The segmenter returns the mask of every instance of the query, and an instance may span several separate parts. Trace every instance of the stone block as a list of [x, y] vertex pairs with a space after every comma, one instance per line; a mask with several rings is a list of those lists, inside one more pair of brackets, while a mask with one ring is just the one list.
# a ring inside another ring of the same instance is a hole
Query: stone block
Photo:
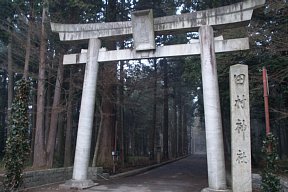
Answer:
[[243, 65], [238, 64], [230, 67], [230, 99], [231, 121], [231, 158], [232, 184], [232, 188], [233, 192], [252, 192], [251, 164], [251, 151], [250, 128], [250, 118], [249, 93], [248, 70], [248, 65]]
[[94, 186], [98, 185], [98, 183], [95, 183], [91, 180], [74, 180], [72, 179], [65, 182], [65, 183], [60, 185], [60, 188], [67, 189], [81, 189], [79, 190], [90, 188]]
[[138, 51], [151, 50], [155, 49], [155, 44], [154, 29], [153, 14], [152, 10], [140, 10], [142, 11], [137, 11], [132, 13], [132, 27], [134, 43], [134, 48]]

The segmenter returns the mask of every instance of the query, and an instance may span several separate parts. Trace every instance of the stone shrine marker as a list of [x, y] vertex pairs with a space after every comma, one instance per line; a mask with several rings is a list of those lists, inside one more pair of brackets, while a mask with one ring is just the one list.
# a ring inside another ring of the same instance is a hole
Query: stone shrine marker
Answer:
[[[251, 19], [253, 10], [264, 5], [265, 0], [248, 0], [235, 4], [208, 10], [200, 11], [178, 15], [154, 18], [150, 10], [138, 11], [132, 13], [132, 21], [103, 23], [79, 24], [67, 24], [51, 23], [52, 31], [58, 32], [61, 41], [89, 40], [88, 50], [77, 54], [64, 55], [63, 64], [75, 64], [86, 63], [77, 136], [73, 174], [72, 179], [66, 182], [67, 187], [84, 188], [90, 187], [94, 185], [92, 181], [87, 178], [87, 174], [90, 156], [91, 141], [96, 92], [96, 86], [99, 63], [112, 61], [182, 56], [187, 56], [201, 54], [201, 67], [203, 87], [206, 141], [208, 173], [208, 183], [209, 187], [202, 190], [204, 192], [227, 192], [226, 178], [223, 139], [218, 81], [216, 59], [215, 53], [232, 51], [245, 50], [249, 49], [249, 40], [247, 37], [243, 38], [224, 40], [220, 40], [214, 39], [214, 34], [213, 29], [224, 29], [242, 26], [246, 26]], [[197, 32], [199, 32], [199, 41], [188, 44], [183, 44], [155, 47], [155, 38], [154, 33], [157, 35], [178, 33]], [[134, 49], [110, 50], [101, 47], [101, 40], [113, 37], [113, 39], [125, 36], [131, 37], [133, 34], [134, 45]], [[249, 129], [241, 125], [249, 123], [245, 115], [235, 117], [237, 123], [234, 131], [243, 138], [248, 139], [248, 135], [243, 130]], [[234, 160], [244, 165], [246, 161], [246, 156], [250, 155], [246, 148], [239, 148]], [[237, 104], [234, 108], [239, 106], [239, 109], [246, 105], [243, 95], [237, 92], [239, 97], [234, 98]], [[247, 160], [247, 164], [252, 163]]]
[[230, 73], [229, 77], [230, 83], [230, 99], [231, 121], [231, 155], [232, 184], [232, 188], [233, 192], [252, 192], [251, 162], [251, 152], [250, 129], [249, 89], [248, 74], [248, 65], [243, 65], [238, 64], [230, 67]]
[[156, 48], [155, 43], [154, 28], [153, 30], [154, 25], [153, 21], [153, 14], [152, 10], [141, 10], [143, 11], [132, 12], [132, 26], [133, 34], [134, 46], [136, 51], [153, 50]]

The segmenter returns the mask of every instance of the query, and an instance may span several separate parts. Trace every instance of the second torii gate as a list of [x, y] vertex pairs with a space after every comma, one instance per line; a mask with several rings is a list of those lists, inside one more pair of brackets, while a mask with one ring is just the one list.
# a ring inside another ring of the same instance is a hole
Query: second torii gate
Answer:
[[[96, 87], [98, 68], [100, 62], [168, 57], [183, 56], [187, 56], [201, 54], [201, 63], [203, 87], [204, 106], [206, 137], [208, 176], [209, 187], [202, 190], [203, 192], [216, 191], [228, 191], [226, 181], [223, 140], [220, 104], [215, 53], [249, 49], [249, 38], [244, 38], [225, 40], [214, 40], [213, 29], [234, 28], [232, 27], [247, 25], [251, 19], [252, 15], [254, 9], [264, 5], [265, 0], [250, 0], [243, 2], [218, 8], [202, 11], [178, 15], [157, 18], [153, 18], [152, 10], [135, 11], [132, 15], [132, 21], [104, 23], [82, 24], [65, 24], [51, 23], [52, 31], [58, 32], [61, 41], [84, 40], [89, 39], [88, 50], [78, 54], [64, 55], [63, 64], [75, 64], [86, 63], [85, 73], [78, 128], [74, 166], [72, 180], [66, 182], [68, 186], [80, 188], [86, 188], [94, 184], [92, 181], [87, 179], [87, 173], [89, 162], [93, 121], [96, 95]], [[182, 44], [159, 47], [155, 47], [155, 34], [164, 34], [176, 32], [192, 32], [199, 30], [199, 42], [195, 42], [188, 44]], [[134, 49], [112, 50], [101, 49], [101, 39], [112, 37], [130, 36], [133, 35], [134, 45]]]

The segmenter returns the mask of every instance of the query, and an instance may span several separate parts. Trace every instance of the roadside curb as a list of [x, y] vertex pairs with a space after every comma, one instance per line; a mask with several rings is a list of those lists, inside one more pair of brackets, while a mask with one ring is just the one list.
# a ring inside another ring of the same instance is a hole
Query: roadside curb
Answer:
[[156, 164], [146, 167], [133, 170], [121, 173], [110, 176], [108, 177], [112, 179], [118, 178], [127, 177], [142, 173], [146, 172], [153, 169], [160, 167], [167, 164], [175, 162], [188, 157], [189, 156], [191, 155], [185, 155], [187, 156], [183, 156], [175, 159], [170, 160], [157, 164]]

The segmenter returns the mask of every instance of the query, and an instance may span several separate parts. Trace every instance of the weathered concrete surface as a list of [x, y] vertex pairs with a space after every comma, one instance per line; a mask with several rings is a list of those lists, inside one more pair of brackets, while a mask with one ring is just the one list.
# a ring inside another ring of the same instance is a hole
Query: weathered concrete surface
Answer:
[[[100, 50], [98, 58], [98, 62], [116, 61], [123, 60], [143, 59], [154, 58], [168, 57], [187, 56], [200, 54], [200, 42], [197, 42], [189, 44], [171, 45], [167, 46], [159, 47], [154, 51], [142, 52], [136, 52], [135, 50], [129, 49], [118, 50], [110, 51]], [[220, 40], [215, 40], [215, 49], [216, 53], [234, 51], [245, 50], [249, 49], [249, 38], [238, 38], [240, 39]], [[64, 55], [63, 62], [64, 65], [71, 64], [78, 64], [87, 62], [87, 53], [82, 52], [78, 54], [72, 54]]]
[[204, 189], [203, 192], [214, 191], [226, 191], [227, 188], [226, 181], [225, 163], [222, 127], [221, 115], [220, 102], [217, 69], [214, 41], [213, 30], [211, 26], [201, 26], [199, 30], [199, 36], [201, 48], [201, 65], [202, 79], [203, 89], [204, 111], [205, 120], [206, 142], [207, 156], [208, 174], [208, 178], [209, 188]]
[[155, 49], [156, 47], [153, 26], [154, 28], [153, 19], [153, 12], [151, 8], [150, 10], [146, 10], [136, 11], [132, 13], [132, 26], [133, 34], [134, 46], [136, 50], [136, 51], [151, 50]]
[[230, 97], [231, 137], [231, 159], [232, 181], [232, 188], [233, 192], [252, 192], [251, 163], [251, 151], [250, 128], [250, 113], [249, 98], [248, 65], [243, 65], [238, 64], [230, 67], [230, 72], [229, 76], [230, 84]]
[[[208, 10], [171, 16], [155, 18], [154, 21], [154, 30], [156, 34], [167, 33], [171, 34], [176, 31], [179, 32], [197, 31], [200, 26], [206, 25], [210, 25], [217, 28], [231, 28], [241, 25], [247, 25], [252, 16], [253, 9], [263, 6], [266, 0], [248, 0], [243, 2], [242, 2], [231, 5], [226, 6]], [[116, 36], [124, 36], [131, 35], [133, 31], [132, 28], [132, 24], [131, 20], [126, 22], [97, 23], [91, 24], [67, 24], [51, 23], [51, 27], [53, 32], [59, 32], [60, 40], [65, 41], [77, 40], [95, 38], [100, 38]]]
[[83, 188], [89, 187], [93, 183], [91, 180], [87, 180], [87, 176], [89, 161], [91, 142], [93, 121], [94, 117], [94, 112], [96, 96], [96, 88], [98, 69], [99, 65], [97, 61], [98, 61], [98, 55], [101, 44], [101, 41], [98, 39], [89, 39], [88, 58], [87, 63], [85, 69], [85, 73], [83, 86], [83, 90], [81, 102], [80, 113], [77, 136], [73, 174], [72, 180], [66, 182], [67, 186]]

